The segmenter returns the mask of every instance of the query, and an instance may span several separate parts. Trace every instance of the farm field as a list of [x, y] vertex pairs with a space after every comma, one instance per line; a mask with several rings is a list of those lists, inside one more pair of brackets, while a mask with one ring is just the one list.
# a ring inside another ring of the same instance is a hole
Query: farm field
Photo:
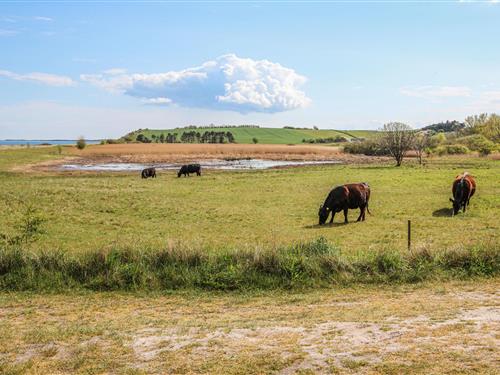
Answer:
[[375, 135], [377, 131], [347, 131], [328, 129], [312, 130], [314, 129], [300, 129], [241, 127], [232, 127], [222, 128], [224, 127], [206, 128], [205, 127], [196, 129], [188, 128], [164, 129], [142, 129], [133, 133], [132, 139], [139, 134], [143, 134], [150, 139], [152, 135], [160, 136], [160, 134], [176, 133], [180, 136], [182, 132], [195, 131], [202, 133], [206, 131], [225, 132], [231, 132], [235, 138], [235, 142], [243, 144], [249, 144], [253, 143], [253, 138], [257, 138], [258, 143], [267, 144], [302, 144], [304, 139], [308, 140], [311, 139], [336, 137], [340, 136], [349, 140], [353, 138], [366, 138]]
[[[37, 249], [59, 249], [75, 252], [118, 246], [161, 247], [180, 245], [214, 251], [221, 249], [274, 247], [323, 237], [346, 253], [387, 249], [406, 251], [406, 220], [412, 219], [414, 246], [439, 249], [483, 243], [497, 245], [500, 226], [497, 215], [500, 204], [500, 161], [482, 158], [450, 158], [430, 159], [424, 168], [411, 163], [399, 169], [387, 164], [317, 166], [259, 171], [235, 172], [205, 171], [203, 177], [177, 178], [175, 172], [161, 172], [156, 180], [143, 180], [135, 173], [22, 172], [22, 165], [60, 158], [51, 147], [0, 151], [0, 209], [11, 214], [0, 216], [0, 226], [4, 232], [14, 231], [27, 205], [37, 208], [46, 220], [45, 232], [33, 246]], [[358, 210], [349, 210], [351, 224], [343, 225], [341, 215], [337, 215], [333, 226], [317, 226], [317, 210], [332, 187], [343, 183], [367, 181], [372, 189], [370, 212], [365, 223], [356, 223]], [[478, 191], [467, 213], [451, 218], [449, 197], [453, 177], [466, 170], [477, 177]]]
[[0, 293], [0, 374], [86, 374], [107, 373], [126, 374], [205, 373], [248, 374], [276, 373], [285, 374], [301, 373], [384, 374], [433, 374], [470, 373], [493, 374], [498, 371], [500, 330], [499, 279], [481, 280], [399, 286], [366, 286], [317, 290], [304, 292], [228, 293], [192, 293], [156, 294], [79, 292], [68, 294]]

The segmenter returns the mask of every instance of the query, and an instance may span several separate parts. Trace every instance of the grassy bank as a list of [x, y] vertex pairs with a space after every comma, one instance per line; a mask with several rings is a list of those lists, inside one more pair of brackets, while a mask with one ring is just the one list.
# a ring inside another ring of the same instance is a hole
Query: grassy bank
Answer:
[[88, 251], [80, 254], [57, 251], [27, 252], [16, 246], [0, 249], [0, 290], [63, 290], [69, 288], [83, 288], [95, 290], [155, 290], [194, 289], [237, 290], [315, 287], [337, 285], [348, 285], [358, 283], [404, 283], [435, 279], [464, 278], [478, 276], [497, 276], [500, 269], [500, 253], [495, 246], [479, 246], [434, 252], [423, 249], [406, 254], [396, 251], [365, 252], [354, 255], [345, 255], [322, 238], [311, 242], [273, 249], [263, 249], [208, 252], [191, 248], [172, 248], [163, 250], [131, 249], [114, 249], [106, 251]]
[[329, 129], [323, 129], [319, 130], [307, 129], [271, 128], [241, 127], [218, 128], [199, 128], [195, 129], [187, 128], [165, 129], [144, 129], [134, 132], [128, 135], [134, 140], [140, 133], [150, 139], [154, 135], [159, 137], [162, 134], [166, 135], [169, 133], [177, 133], [179, 139], [183, 132], [196, 131], [202, 133], [206, 131], [225, 132], [231, 132], [235, 138], [235, 142], [245, 144], [252, 144], [255, 137], [259, 143], [266, 144], [302, 144], [304, 139], [308, 140], [312, 139], [327, 138], [343, 137], [349, 140], [353, 138], [358, 138], [373, 137], [377, 131], [345, 131]]

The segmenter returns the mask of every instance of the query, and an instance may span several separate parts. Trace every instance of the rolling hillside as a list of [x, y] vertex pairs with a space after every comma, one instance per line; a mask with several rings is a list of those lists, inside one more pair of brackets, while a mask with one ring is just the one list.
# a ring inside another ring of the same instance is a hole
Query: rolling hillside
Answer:
[[361, 137], [365, 138], [377, 133], [374, 131], [345, 131], [329, 129], [325, 130], [277, 128], [237, 127], [216, 127], [212, 128], [206, 127], [201, 128], [149, 129], [142, 129], [126, 134], [134, 141], [138, 135], [141, 134], [150, 139], [154, 135], [158, 137], [162, 134], [166, 135], [169, 133], [177, 133], [179, 138], [182, 133], [194, 130], [201, 133], [206, 131], [223, 132], [231, 132], [235, 138], [235, 143], [253, 143], [253, 138], [257, 139], [259, 144], [301, 144], [304, 140], [324, 138], [330, 138], [343, 137], [349, 140]]

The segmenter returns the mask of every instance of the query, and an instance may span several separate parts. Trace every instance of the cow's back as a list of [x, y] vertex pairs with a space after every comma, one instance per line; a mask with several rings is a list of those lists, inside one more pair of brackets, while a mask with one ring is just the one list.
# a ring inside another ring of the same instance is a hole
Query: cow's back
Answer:
[[[476, 188], [476, 184], [475, 180], [472, 176], [467, 173], [463, 173], [465, 174], [456, 176], [455, 180], [453, 184], [452, 191], [454, 199], [466, 199], [471, 197], [474, 195]], [[463, 180], [464, 182], [462, 196], [460, 197], [456, 196], [460, 193], [459, 191], [459, 187]]]
[[369, 200], [370, 190], [366, 184], [362, 183], [355, 184], [350, 184], [344, 185], [347, 189], [349, 194], [348, 195], [348, 204], [349, 208], [357, 208], [365, 204]]

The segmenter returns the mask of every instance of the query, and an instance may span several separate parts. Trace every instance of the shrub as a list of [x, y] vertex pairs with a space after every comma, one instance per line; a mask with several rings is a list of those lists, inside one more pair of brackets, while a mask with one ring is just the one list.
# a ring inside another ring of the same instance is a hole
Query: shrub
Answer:
[[45, 219], [32, 205], [28, 205], [24, 213], [23, 218], [16, 228], [17, 234], [10, 234], [10, 235], [0, 232], [0, 245], [9, 246], [13, 245], [17, 246], [22, 244], [26, 245], [35, 241], [40, 235], [44, 233], [43, 226]]
[[469, 152], [469, 150], [466, 146], [458, 144], [454, 144], [456, 145], [447, 145], [445, 146], [447, 155], [448, 154], [465, 154]]
[[76, 143], [76, 147], [80, 150], [83, 150], [86, 146], [86, 142], [84, 138], [83, 137], [79, 137]]
[[466, 137], [459, 138], [458, 141], [467, 145], [470, 150], [477, 151], [482, 155], [487, 155], [496, 150], [497, 146], [491, 141], [482, 135], [478, 134], [474, 134]]
[[252, 140], [254, 144], [257, 144], [258, 142], [258, 140], [255, 136]]
[[389, 155], [388, 151], [381, 147], [379, 143], [373, 140], [366, 140], [362, 142], [355, 142], [344, 145], [344, 152], [352, 154], [363, 154], [369, 156], [385, 156]]

